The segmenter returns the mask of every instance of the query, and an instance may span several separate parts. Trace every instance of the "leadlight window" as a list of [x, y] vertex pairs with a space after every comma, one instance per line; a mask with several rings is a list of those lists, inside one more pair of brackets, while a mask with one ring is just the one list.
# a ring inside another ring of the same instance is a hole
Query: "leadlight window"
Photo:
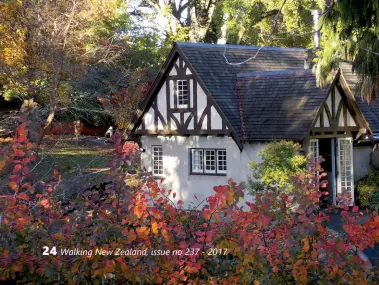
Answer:
[[162, 146], [152, 146], [152, 155], [153, 171], [153, 175], [163, 175], [163, 150]]
[[192, 152], [192, 172], [197, 173], [203, 173], [203, 150], [201, 149], [193, 149]]
[[193, 174], [206, 174], [225, 175], [227, 172], [227, 166], [226, 149], [190, 149], [191, 159], [191, 165], [190, 172]]
[[187, 108], [188, 106], [188, 84], [187, 80], [177, 80], [177, 103], [179, 108]]

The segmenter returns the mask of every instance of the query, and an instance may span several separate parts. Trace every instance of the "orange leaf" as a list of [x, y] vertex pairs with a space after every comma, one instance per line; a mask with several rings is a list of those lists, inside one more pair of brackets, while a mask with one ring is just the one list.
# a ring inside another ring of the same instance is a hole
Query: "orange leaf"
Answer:
[[11, 189], [17, 192], [19, 188], [19, 187], [14, 181], [10, 181], [8, 185], [12, 188]]
[[158, 226], [157, 222], [153, 222], [152, 225], [152, 233], [154, 234], [158, 234]]
[[173, 193], [173, 197], [175, 200], [176, 194], [176, 192]]
[[19, 149], [15, 151], [15, 156], [24, 156], [25, 155], [24, 151], [23, 151]]
[[180, 200], [176, 203], [179, 205], [183, 204], [183, 202], [184, 201]]
[[48, 199], [44, 199], [41, 201], [41, 205], [46, 208], [50, 207], [49, 206], [49, 200]]
[[17, 196], [18, 198], [29, 201], [29, 199], [30, 199], [28, 195], [23, 192], [21, 194], [20, 192]]
[[128, 243], [130, 243], [136, 239], [136, 237], [135, 233], [133, 229], [131, 229], [128, 234], [127, 239]]
[[147, 227], [146, 226], [142, 226], [144, 227], [141, 227], [137, 229], [136, 230], [137, 233], [139, 237], [143, 239], [147, 239], [148, 238], [148, 234], [149, 232]]
[[53, 175], [58, 175], [58, 173], [59, 173], [57, 169], [54, 169], [53, 173], [55, 174]]

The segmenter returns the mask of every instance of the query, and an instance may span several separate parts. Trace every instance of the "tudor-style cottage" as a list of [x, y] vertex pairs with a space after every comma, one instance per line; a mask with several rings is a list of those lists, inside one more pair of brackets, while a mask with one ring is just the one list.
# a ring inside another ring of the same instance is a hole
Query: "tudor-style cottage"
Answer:
[[260, 160], [257, 152], [265, 147], [268, 142], [275, 140], [291, 140], [301, 142], [305, 151], [311, 150], [315, 155], [321, 155], [327, 160], [322, 164], [328, 175], [330, 196], [329, 202], [334, 204], [336, 196], [345, 188], [354, 195], [354, 183], [368, 172], [374, 132], [379, 134], [379, 102], [370, 105], [355, 99], [350, 89], [353, 85], [354, 77], [349, 69], [344, 66], [347, 75], [345, 79], [343, 69], [339, 70], [331, 84], [325, 89], [317, 87], [315, 76], [309, 68], [309, 53], [306, 49], [276, 48], [266, 47], [260, 50], [257, 56], [243, 64], [229, 64], [241, 62], [255, 54], [259, 48], [252, 46], [176, 43], [142, 105], [133, 128], [133, 132], [144, 150], [142, 157], [142, 165], [155, 176], [165, 178], [163, 184], [177, 193], [176, 198], [188, 203], [201, 201], [206, 197], [213, 194], [212, 186], [226, 184], [228, 178], [233, 178], [236, 182], [247, 181], [250, 176], [249, 160]]

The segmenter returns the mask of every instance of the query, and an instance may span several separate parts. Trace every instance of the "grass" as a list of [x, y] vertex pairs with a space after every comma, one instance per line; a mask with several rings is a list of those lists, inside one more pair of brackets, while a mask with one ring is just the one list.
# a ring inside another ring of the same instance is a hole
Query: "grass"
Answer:
[[[81, 137], [78, 139], [72, 136], [47, 136], [44, 140], [36, 161], [30, 165], [30, 171], [35, 181], [47, 181], [52, 177], [54, 169], [57, 169], [62, 176], [62, 184], [80, 184], [80, 188], [85, 187], [89, 187], [105, 181], [113, 154], [113, 148], [111, 144], [105, 142], [104, 139], [98, 139], [95, 137]], [[2, 187], [8, 183], [2, 183]], [[2, 181], [5, 178], [3, 174]]]

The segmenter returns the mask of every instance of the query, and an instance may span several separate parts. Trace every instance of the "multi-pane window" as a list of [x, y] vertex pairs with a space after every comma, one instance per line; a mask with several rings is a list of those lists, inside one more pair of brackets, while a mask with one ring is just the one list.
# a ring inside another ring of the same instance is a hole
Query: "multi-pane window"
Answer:
[[201, 149], [192, 149], [192, 172], [197, 173], [203, 173], [203, 150]]
[[216, 161], [215, 150], [205, 150], [205, 173], [216, 173]]
[[309, 151], [313, 158], [314, 158], [314, 162], [316, 163], [319, 155], [319, 143], [318, 139], [311, 139], [309, 143]]
[[217, 165], [218, 173], [226, 173], [227, 169], [226, 152], [226, 150], [217, 150]]
[[350, 139], [339, 139], [339, 171], [341, 187], [341, 191], [346, 190], [350, 191], [348, 192], [353, 193], [353, 187], [352, 160], [351, 147], [351, 143]]
[[188, 84], [187, 80], [177, 80], [177, 101], [178, 107], [183, 108], [187, 108], [188, 106]]
[[[311, 168], [315, 168], [318, 161], [319, 153], [319, 143], [318, 139], [311, 139], [309, 143], [309, 152], [312, 157], [312, 160], [313, 164], [311, 167]], [[313, 175], [319, 175], [319, 172], [317, 171], [313, 173], [315, 174]]]
[[152, 146], [152, 151], [153, 175], [163, 175], [163, 150], [162, 146]]
[[227, 170], [226, 150], [222, 149], [190, 149], [191, 159], [191, 173], [196, 174], [218, 174], [222, 175], [226, 174]]

